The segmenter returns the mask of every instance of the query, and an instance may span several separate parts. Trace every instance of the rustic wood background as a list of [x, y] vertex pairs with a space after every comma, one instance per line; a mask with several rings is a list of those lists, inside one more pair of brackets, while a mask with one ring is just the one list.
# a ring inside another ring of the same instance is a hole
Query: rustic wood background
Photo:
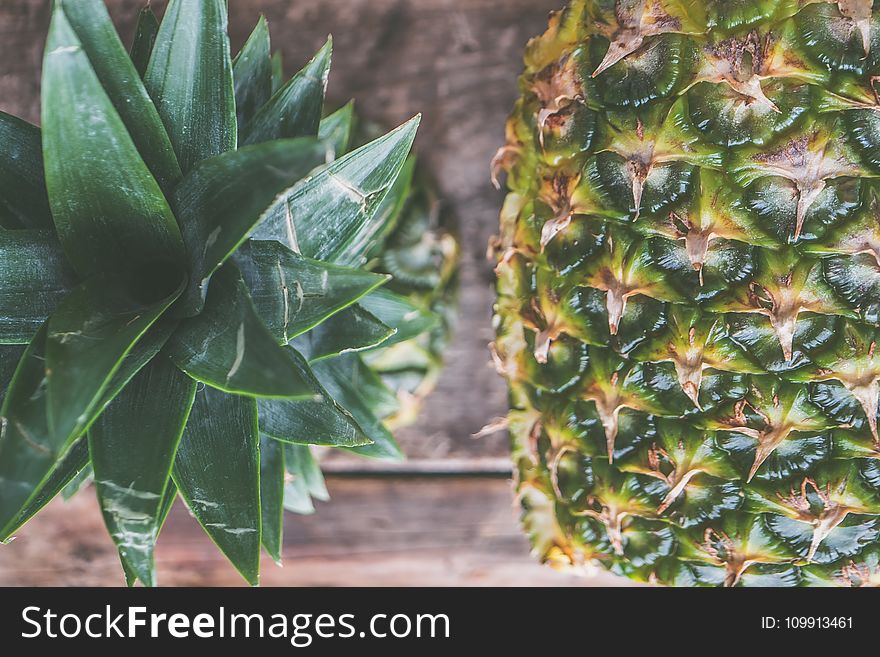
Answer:
[[[582, 579], [559, 575], [532, 562], [512, 506], [506, 438], [502, 433], [474, 441], [472, 434], [505, 411], [505, 386], [490, 366], [486, 346], [491, 339], [492, 271], [485, 257], [487, 241], [495, 231], [502, 195], [489, 184], [488, 163], [503, 140], [504, 120], [514, 100], [523, 47], [529, 37], [545, 30], [547, 14], [563, 0], [230, 0], [230, 28], [233, 49], [236, 53], [262, 12], [270, 21], [274, 48], [282, 50], [288, 72], [296, 71], [332, 32], [336, 46], [329, 95], [332, 103], [355, 98], [360, 115], [392, 127], [420, 111], [424, 114], [416, 148], [440, 185], [443, 198], [459, 221], [463, 247], [462, 282], [459, 319], [446, 370], [418, 425], [400, 433], [410, 461], [394, 468], [361, 460], [333, 461], [329, 487], [333, 500], [312, 517], [288, 516], [285, 546], [286, 569], [266, 564], [263, 583], [283, 585], [555, 585], [614, 582], [610, 578]], [[15, 542], [0, 550], [0, 585], [111, 585], [121, 583], [116, 555], [105, 532], [90, 490], [66, 505], [57, 501], [26, 527]], [[0, 0], [0, 109], [37, 122], [39, 115], [39, 74], [50, 0]], [[228, 585], [240, 582], [181, 506], [176, 508], [160, 541], [159, 568], [163, 584]], [[130, 40], [141, 1], [107, 0], [125, 42]], [[166, 1], [153, 0], [153, 7], [161, 13]]]

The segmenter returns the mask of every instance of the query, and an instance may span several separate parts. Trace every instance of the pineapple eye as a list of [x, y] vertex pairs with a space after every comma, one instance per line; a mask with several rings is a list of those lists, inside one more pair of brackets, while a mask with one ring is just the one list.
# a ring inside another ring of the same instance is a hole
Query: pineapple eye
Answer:
[[127, 288], [133, 299], [148, 306], [170, 296], [185, 285], [188, 280], [188, 275], [184, 267], [172, 261], [163, 259], [150, 261], [137, 266], [129, 273]]

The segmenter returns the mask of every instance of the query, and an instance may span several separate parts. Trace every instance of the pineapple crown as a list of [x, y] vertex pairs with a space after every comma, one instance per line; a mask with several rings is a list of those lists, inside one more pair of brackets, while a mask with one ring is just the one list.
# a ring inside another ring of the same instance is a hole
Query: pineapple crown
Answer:
[[301, 71], [286, 82], [263, 17], [236, 58], [230, 57], [226, 0], [171, 0], [161, 23], [148, 7], [141, 14], [133, 48], [127, 53], [101, 0], [55, 0], [43, 64], [41, 129], [0, 112], [0, 353], [0, 541], [8, 538], [69, 483], [91, 467], [107, 527], [117, 546], [129, 583], [155, 584], [153, 548], [177, 492], [212, 539], [249, 583], [258, 583], [260, 544], [279, 560], [285, 468], [302, 489], [319, 497], [326, 493], [306, 444], [341, 447], [375, 457], [399, 457], [401, 452], [379, 418], [394, 401], [354, 352], [404, 341], [433, 327], [438, 317], [404, 295], [380, 289], [391, 277], [363, 269], [368, 257], [390, 233], [409, 185], [404, 171], [420, 117], [349, 153], [354, 111], [350, 104], [322, 119], [332, 48], [330, 39]]

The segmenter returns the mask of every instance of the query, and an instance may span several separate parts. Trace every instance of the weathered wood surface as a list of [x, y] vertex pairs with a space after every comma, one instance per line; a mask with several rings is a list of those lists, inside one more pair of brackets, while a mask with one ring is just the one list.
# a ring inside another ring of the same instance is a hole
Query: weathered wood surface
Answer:
[[[509, 483], [502, 478], [439, 477], [357, 478], [335, 476], [327, 479], [332, 501], [310, 517], [287, 514], [283, 569], [265, 559], [261, 584], [271, 586], [520, 586], [617, 584], [613, 577], [580, 578], [556, 573], [531, 561], [525, 540], [515, 523]], [[24, 528], [18, 539], [0, 549], [0, 585], [123, 585], [117, 554], [104, 528], [92, 489], [85, 489], [68, 504], [56, 500]], [[244, 585], [238, 576], [210, 542], [184, 507], [177, 503], [160, 538], [157, 556], [160, 584], [168, 586]]]
[[[460, 317], [447, 368], [418, 425], [400, 435], [411, 461], [386, 473], [389, 478], [330, 478], [333, 501], [311, 517], [288, 516], [285, 568], [264, 567], [264, 584], [396, 585], [568, 584], [586, 582], [559, 575], [532, 563], [512, 510], [510, 486], [504, 478], [391, 478], [402, 471], [469, 472], [503, 471], [507, 466], [507, 443], [502, 434], [475, 441], [470, 435], [505, 410], [505, 387], [490, 366], [486, 346], [491, 339], [492, 271], [485, 257], [487, 240], [495, 232], [502, 195], [489, 185], [488, 163], [503, 139], [504, 120], [515, 98], [523, 45], [546, 27], [546, 16], [563, 0], [231, 0], [230, 29], [235, 51], [243, 42], [261, 11], [271, 22], [274, 46], [283, 52], [288, 71], [295, 71], [332, 32], [336, 48], [329, 95], [336, 104], [355, 97], [361, 115], [392, 127], [418, 112], [424, 113], [417, 148], [441, 187], [442, 195], [459, 220], [463, 246]], [[56, 501], [21, 532], [20, 539], [0, 550], [0, 584], [119, 584], [118, 563], [89, 490], [68, 506]], [[0, 109], [39, 121], [39, 72], [48, 14], [49, 0], [0, 0]], [[240, 581], [182, 507], [177, 507], [160, 542], [159, 569], [164, 584], [235, 585]], [[130, 0], [107, 0], [124, 40], [130, 39], [141, 2]], [[334, 463], [334, 469], [346, 471], [382, 467], [363, 461]], [[153, 0], [160, 13], [166, 2]]]

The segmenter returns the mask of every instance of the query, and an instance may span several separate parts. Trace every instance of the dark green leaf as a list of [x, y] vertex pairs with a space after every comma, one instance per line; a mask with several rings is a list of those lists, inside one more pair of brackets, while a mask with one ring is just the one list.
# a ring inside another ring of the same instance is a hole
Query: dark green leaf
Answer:
[[328, 39], [326, 43], [306, 66], [272, 96], [270, 100], [264, 104], [244, 129], [241, 139], [241, 144], [255, 144], [281, 138], [312, 137], [317, 136], [330, 67], [332, 51], [332, 40]]
[[321, 120], [318, 133], [319, 138], [331, 145], [334, 154], [333, 159], [337, 159], [346, 153], [350, 148], [354, 130], [355, 117], [354, 110], [354, 101], [350, 101], [339, 109]]
[[369, 362], [366, 357], [351, 358], [347, 367], [351, 368], [354, 377], [358, 382], [358, 393], [363, 403], [372, 413], [376, 418], [384, 419], [400, 411], [400, 400], [396, 393]]
[[174, 481], [187, 505], [207, 533], [247, 581], [254, 586], [258, 583], [261, 531], [259, 443], [255, 400], [229, 394], [207, 387], [197, 393], [190, 418], [179, 447], [173, 473]]
[[362, 391], [374, 376], [357, 355], [347, 355], [325, 360], [314, 365], [314, 372], [329, 394], [354, 417], [369, 438], [373, 441], [372, 445], [353, 448], [349, 451], [365, 456], [387, 459], [402, 459], [404, 455], [391, 434], [374, 412], [369, 401], [369, 396]]
[[[165, 490], [159, 504], [159, 510], [157, 518], [157, 526], [160, 533], [177, 497], [178, 490], [172, 478], [168, 478]], [[138, 578], [135, 572], [120, 558], [126, 579], [126, 583], [129, 587], [134, 586]]]
[[235, 149], [237, 142], [237, 129], [234, 86], [229, 41], [227, 35], [227, 8], [225, 0], [170, 0], [157, 36], [145, 78], [145, 85], [156, 105], [167, 130], [184, 174], [202, 160]]
[[48, 231], [26, 230], [7, 231], [0, 228], [0, 313], [0, 344], [27, 344], [39, 328], [73, 286], [72, 276], [65, 263], [61, 249], [53, 233]]
[[369, 444], [370, 440], [350, 414], [338, 404], [313, 375], [307, 363], [295, 350], [287, 348], [300, 369], [302, 377], [309, 380], [316, 398], [312, 400], [284, 400], [262, 399], [258, 400], [260, 428], [266, 434], [281, 441], [302, 444], [314, 444], [336, 446], [360, 446]]
[[161, 531], [177, 497], [178, 490], [173, 480], [174, 479], [169, 479], [159, 507], [158, 522], [159, 530]]
[[[88, 467], [89, 459], [87, 440], [83, 437], [77, 440], [55, 467], [50, 469], [41, 483], [14, 517], [0, 532], [0, 542], [7, 540], [73, 481]], [[5, 500], [2, 505], [5, 510], [6, 505]]]
[[383, 227], [373, 219], [395, 181], [411, 148], [420, 119], [416, 117], [394, 131], [350, 153], [328, 165], [293, 190], [287, 201], [289, 212], [273, 211], [254, 233], [255, 239], [274, 239], [287, 245], [304, 256], [345, 265], [358, 265], [362, 264], [376, 234], [381, 233]]
[[93, 470], [90, 464], [85, 467], [68, 482], [61, 491], [62, 498], [67, 502], [71, 499], [83, 488], [93, 481]]
[[276, 52], [272, 55], [271, 62], [272, 84], [272, 94], [276, 93], [284, 84], [284, 80], [285, 76], [283, 58], [280, 52]]
[[140, 370], [148, 364], [160, 351], [175, 330], [177, 323], [162, 317], [145, 333], [124, 358], [106, 388], [100, 408], [102, 409], [116, 397]]
[[140, 12], [136, 28], [135, 35], [130, 54], [131, 59], [142, 80], [145, 76], [159, 28], [159, 20], [148, 4]]
[[8, 387], [20, 360], [25, 351], [26, 347], [22, 345], [0, 345], [0, 405], [2, 405]]
[[183, 321], [167, 345], [166, 351], [175, 364], [195, 379], [227, 392], [256, 396], [296, 398], [306, 398], [314, 396], [308, 381], [303, 379], [288, 350], [280, 346], [257, 315], [243, 281], [234, 265], [229, 264], [220, 269], [212, 279], [207, 301], [201, 315]]
[[278, 141], [240, 149], [202, 162], [184, 180], [174, 195], [174, 207], [181, 224], [191, 263], [190, 284], [180, 304], [179, 313], [193, 316], [200, 311], [211, 275], [243, 242], [280, 195], [324, 161], [326, 150], [316, 139], [299, 139]]
[[387, 194], [376, 214], [374, 221], [380, 228], [373, 237], [371, 246], [366, 251], [368, 258], [379, 257], [385, 249], [387, 239], [398, 226], [403, 211], [412, 198], [412, 186], [416, 168], [416, 158], [411, 155], [406, 161], [392, 187]]
[[46, 342], [46, 370], [49, 429], [58, 445], [63, 446], [84, 431], [96, 412], [100, 412], [103, 395], [125, 358], [140, 339], [180, 293], [181, 285], [170, 293], [163, 289], [163, 297], [157, 300], [138, 298], [124, 280], [99, 278], [90, 280], [73, 290], [61, 303], [48, 321], [48, 336]]
[[386, 282], [387, 277], [362, 270], [332, 265], [299, 256], [277, 241], [252, 241], [242, 246], [235, 254], [235, 263], [240, 269], [250, 291], [257, 313], [280, 344], [286, 344], [294, 337], [312, 328]]
[[[86, 437], [79, 438], [65, 455], [56, 463], [52, 457], [52, 448], [38, 448], [34, 454], [30, 451], [36, 443], [31, 444], [21, 430], [26, 422], [36, 423], [38, 435], [48, 435], [46, 399], [45, 394], [45, 356], [41, 355], [37, 360], [29, 360], [28, 368], [32, 368], [31, 373], [23, 377], [19, 385], [26, 387], [21, 394], [27, 398], [29, 406], [11, 410], [13, 414], [2, 416], [18, 418], [16, 428], [8, 434], [0, 434], [0, 455], [8, 454], [10, 472], [28, 469], [30, 474], [21, 482], [32, 491], [27, 500], [19, 500], [21, 507], [14, 517], [0, 533], [0, 540], [4, 540], [32, 517], [76, 476], [90, 462]], [[98, 409], [103, 409], [120, 391], [124, 386], [159, 350], [167, 338], [173, 325], [160, 321], [136, 344], [123, 361], [107, 388]], [[4, 497], [0, 495], [0, 524], [7, 516]], [[31, 391], [27, 390], [27, 380], [36, 381], [39, 376], [40, 383]], [[0, 491], [2, 484], [5, 461], [0, 460]], [[44, 353], [43, 338], [40, 338], [40, 354]], [[43, 375], [38, 374], [38, 368], [43, 368]], [[42, 335], [46, 331], [42, 329], [38, 335]], [[10, 506], [16, 503], [10, 499]]]
[[116, 544], [121, 558], [146, 586], [155, 586], [153, 551], [158, 532], [161, 506], [179, 441], [193, 402], [196, 386], [195, 382], [181, 372], [166, 357], [158, 356], [142, 369], [100, 415], [89, 431], [89, 448], [94, 469], [98, 497], [109, 533]]
[[396, 329], [396, 333], [387, 341], [382, 344], [383, 347], [411, 339], [435, 327], [440, 320], [438, 315], [414, 304], [406, 297], [387, 290], [376, 290], [359, 301], [359, 305], [372, 314], [385, 324]]
[[16, 225], [7, 227], [49, 228], [53, 226], [48, 200], [43, 170], [43, 161], [40, 129], [22, 120], [0, 111], [0, 144], [3, 144], [3, 156], [0, 160], [0, 216], [9, 216]]
[[48, 429], [46, 395], [46, 339], [47, 331], [45, 325], [36, 334], [24, 354], [9, 385], [0, 414], [0, 522], [0, 540], [5, 540], [14, 529], [9, 525], [37, 491], [39, 486], [68, 445], [64, 439], [60, 440]]
[[137, 582], [137, 575], [120, 556], [120, 563], [122, 567], [127, 587], [131, 588], [135, 586]]
[[261, 16], [256, 26], [240, 52], [233, 62], [233, 70], [236, 105], [239, 134], [243, 134], [243, 129], [247, 124], [272, 96], [272, 67], [270, 38], [268, 24], [264, 16]]
[[119, 115], [104, 91], [79, 41], [61, 10], [56, 7], [49, 33], [43, 70], [42, 101], [43, 144], [47, 186], [56, 228], [68, 259], [83, 279], [102, 273], [119, 274], [153, 261], [182, 262], [184, 256], [182, 239], [174, 217], [155, 179], [144, 163]]
[[[64, 13], [101, 85], [118, 113], [145, 163], [164, 191], [169, 193], [181, 178], [181, 171], [170, 140], [155, 105], [149, 96], [134, 62], [130, 58], [115, 29], [102, 0], [67, 0], [56, 4], [56, 11]], [[149, 21], [142, 12], [139, 28], [150, 29]], [[57, 106], [55, 111], [67, 111], [67, 106]], [[76, 72], [70, 70], [71, 75], [76, 76]]]
[[283, 532], [285, 461], [284, 446], [279, 442], [261, 433], [260, 442], [260, 477], [262, 520], [262, 543], [267, 552], [277, 563], [281, 564], [281, 554], [283, 538]]
[[332, 316], [311, 330], [292, 340], [290, 344], [297, 349], [311, 362], [347, 353], [367, 350], [386, 343], [394, 334], [395, 330], [358, 305], [353, 305]]

